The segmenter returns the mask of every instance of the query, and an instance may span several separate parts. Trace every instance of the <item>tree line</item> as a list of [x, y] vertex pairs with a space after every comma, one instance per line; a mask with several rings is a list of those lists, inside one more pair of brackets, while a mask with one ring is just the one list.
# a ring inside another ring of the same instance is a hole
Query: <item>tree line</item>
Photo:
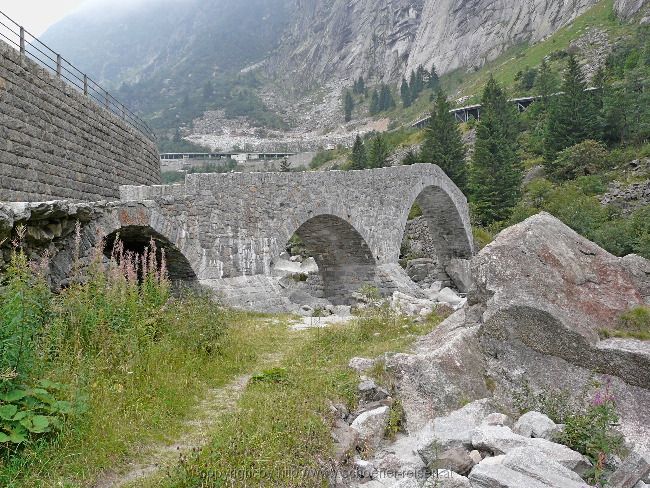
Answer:
[[[459, 125], [451, 111], [451, 105], [444, 91], [438, 89], [430, 119], [420, 152], [408, 154], [403, 164], [422, 163], [436, 163], [468, 197], [475, 222], [483, 226], [507, 220], [521, 198], [523, 173], [520, 136], [526, 123], [530, 140], [525, 144], [541, 157], [548, 176], [557, 181], [566, 180], [595, 170], [579, 164], [580, 158], [598, 151], [597, 146], [646, 141], [650, 138], [650, 93], [644, 83], [648, 78], [650, 62], [650, 49], [646, 49], [637, 63], [638, 67], [627, 71], [625, 76], [616, 83], [611, 82], [617, 63], [611, 63], [595, 75], [589, 88], [576, 57], [568, 56], [563, 78], [559, 80], [545, 60], [535, 72], [534, 89], [541, 98], [530, 106], [524, 116], [520, 117], [514, 105], [509, 103], [506, 90], [491, 76], [482, 93], [480, 119], [476, 124], [476, 141], [472, 157], [468, 160]], [[357, 169], [380, 167], [386, 162], [383, 138], [380, 134], [366, 143], [357, 136], [350, 159], [350, 168]], [[402, 83], [404, 93], [413, 94], [413, 88], [420, 89], [419, 74], [414, 72], [413, 82]]]

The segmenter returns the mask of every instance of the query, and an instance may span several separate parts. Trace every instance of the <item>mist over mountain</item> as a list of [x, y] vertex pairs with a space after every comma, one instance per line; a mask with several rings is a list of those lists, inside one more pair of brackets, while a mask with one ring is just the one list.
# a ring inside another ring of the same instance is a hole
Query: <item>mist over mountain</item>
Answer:
[[53, 26], [42, 36], [42, 40], [103, 83], [114, 86], [126, 81], [131, 83], [157, 76], [179, 75], [193, 77], [237, 69], [267, 56], [275, 46], [286, 23], [286, 0], [145, 0], [135, 2], [123, 1], [117, 3], [105, 1], [92, 2]]
[[[383, 82], [394, 84], [421, 65], [428, 69], [435, 64], [438, 74], [459, 70], [476, 70], [499, 56], [512, 46], [538, 42], [570, 23], [596, 4], [598, 0], [471, 0], [152, 0], [120, 1], [94, 0], [50, 28], [42, 37], [44, 41], [146, 116], [158, 129], [169, 129], [189, 124], [207, 111], [223, 111], [226, 118], [247, 117], [255, 126], [284, 129], [292, 116], [280, 115], [278, 108], [325, 87], [330, 91], [337, 91], [333, 104], [341, 91], [362, 75], [371, 85]], [[621, 17], [630, 17], [644, 4], [644, 0], [617, 0], [614, 7]], [[298, 112], [310, 110], [307, 102]]]

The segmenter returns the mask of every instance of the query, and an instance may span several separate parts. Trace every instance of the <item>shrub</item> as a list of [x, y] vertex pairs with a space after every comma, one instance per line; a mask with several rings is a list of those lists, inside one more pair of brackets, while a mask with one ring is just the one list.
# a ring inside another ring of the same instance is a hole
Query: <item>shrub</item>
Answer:
[[[50, 313], [51, 295], [45, 281], [38, 269], [30, 268], [25, 253], [17, 246], [12, 254], [4, 285], [0, 292], [0, 446], [8, 443], [17, 445], [25, 442], [31, 437], [48, 433], [60, 428], [64, 416], [73, 412], [72, 404], [61, 400], [64, 386], [48, 381], [35, 379], [38, 372], [38, 342]], [[23, 231], [19, 229], [19, 240]]]
[[621, 452], [623, 445], [623, 437], [614, 430], [619, 422], [615, 399], [611, 392], [607, 381], [604, 386], [599, 386], [585, 410], [568, 415], [564, 422], [566, 427], [557, 439], [572, 449], [583, 454], [589, 458], [593, 466], [586, 476], [589, 482], [600, 485], [603, 480], [605, 470], [613, 455]]
[[609, 156], [606, 148], [602, 143], [591, 140], [586, 140], [568, 148], [560, 152], [555, 160], [546, 164], [546, 170], [555, 180], [571, 180], [581, 176], [586, 176], [595, 174], [600, 170], [606, 167]]

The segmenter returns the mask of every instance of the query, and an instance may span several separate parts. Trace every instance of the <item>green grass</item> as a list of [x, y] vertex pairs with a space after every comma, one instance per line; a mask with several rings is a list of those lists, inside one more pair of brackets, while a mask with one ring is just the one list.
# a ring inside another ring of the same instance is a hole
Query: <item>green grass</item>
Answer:
[[88, 398], [88, 410], [85, 415], [68, 424], [60, 435], [52, 441], [45, 440], [27, 445], [20, 455], [0, 466], [0, 485], [4, 487], [86, 486], [103, 470], [124, 471], [127, 462], [142, 457], [141, 447], [156, 443], [170, 444], [183, 432], [184, 422], [193, 407], [205, 394], [208, 389], [224, 385], [237, 375], [247, 372], [254, 367], [263, 355], [273, 353], [288, 337], [285, 329], [258, 315], [225, 311], [216, 305], [200, 301], [182, 301], [160, 319], [168, 321], [182, 334], [201, 334], [206, 331], [201, 326], [202, 317], [210, 317], [211, 310], [223, 316], [230, 332], [218, 349], [206, 354], [199, 353], [176, 336], [168, 336], [145, 350], [141, 356], [114, 372], [100, 356], [82, 366], [57, 363], [59, 370], [49, 371], [49, 377], [62, 382], [75, 382], [75, 377], [90, 378], [90, 383], [83, 386]]
[[492, 62], [488, 63], [478, 71], [474, 73], [468, 73], [464, 70], [460, 70], [444, 75], [441, 80], [446, 89], [451, 93], [456, 92], [463, 95], [475, 97], [479, 95], [491, 74], [501, 83], [509, 87], [514, 85], [517, 72], [527, 67], [537, 67], [545, 57], [555, 52], [567, 49], [571, 42], [587, 32], [589, 28], [596, 27], [606, 32], [611, 39], [629, 33], [633, 27], [618, 20], [613, 12], [613, 0], [602, 0], [570, 24], [560, 29], [548, 38], [534, 45], [522, 44], [511, 48]]
[[614, 329], [603, 329], [599, 331], [600, 336], [604, 338], [627, 338], [643, 340], [650, 340], [650, 307], [646, 306], [638, 306], [622, 314], [617, 325]]
[[[347, 367], [349, 359], [354, 356], [374, 357], [388, 351], [403, 351], [416, 337], [432, 330], [439, 320], [435, 318], [424, 324], [416, 324], [409, 320], [380, 313], [349, 324], [293, 333], [282, 349], [286, 354], [280, 367], [282, 381], [257, 381], [250, 383], [240, 400], [236, 411], [222, 417], [215, 427], [212, 440], [208, 446], [182, 462], [168, 477], [155, 479], [142, 486], [189, 487], [202, 486], [327, 486], [327, 475], [333, 450], [330, 434], [330, 424], [333, 419], [329, 407], [329, 401], [341, 401], [353, 408], [355, 404], [358, 375]], [[401, 414], [395, 409], [388, 435], [394, 435], [399, 426]], [[279, 370], [260, 372], [259, 378], [276, 377]]]

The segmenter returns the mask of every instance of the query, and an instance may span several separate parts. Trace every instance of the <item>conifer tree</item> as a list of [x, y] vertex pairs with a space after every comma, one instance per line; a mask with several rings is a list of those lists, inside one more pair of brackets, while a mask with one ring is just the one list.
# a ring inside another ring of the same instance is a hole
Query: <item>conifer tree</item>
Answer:
[[401, 97], [404, 108], [408, 108], [411, 104], [411, 93], [410, 88], [406, 79], [403, 76], [401, 85], [400, 92]]
[[429, 74], [428, 87], [436, 91], [438, 90], [440, 84], [438, 75], [436, 69], [435, 64], [433, 64], [431, 70]]
[[544, 150], [547, 163], [551, 163], [559, 151], [588, 139], [600, 139], [601, 135], [600, 127], [600, 117], [589, 93], [585, 91], [587, 86], [578, 63], [574, 56], [570, 56], [568, 61], [567, 68], [562, 86], [562, 94], [554, 97], [551, 105], [545, 137]]
[[374, 115], [378, 113], [380, 111], [379, 102], [379, 94], [377, 90], [378, 89], [374, 89], [371, 96], [371, 99], [369, 107], [369, 111], [370, 115]]
[[379, 96], [379, 111], [386, 111], [391, 109], [395, 107], [395, 103], [389, 86], [386, 84], [381, 84], [381, 90]]
[[390, 155], [390, 148], [383, 136], [379, 134], [372, 140], [368, 154], [368, 161], [367, 168], [380, 168], [385, 166], [389, 155]]
[[507, 219], [519, 198], [522, 178], [522, 166], [517, 154], [517, 146], [516, 142], [518, 131], [515, 108], [507, 100], [506, 94], [496, 81], [491, 76], [483, 92], [481, 114], [477, 129], [475, 149], [472, 162], [470, 187], [475, 216], [482, 225]]
[[411, 71], [411, 74], [409, 80], [409, 85], [411, 93], [411, 100], [413, 101], [417, 100], [417, 98], [419, 94], [417, 91], [417, 83], [415, 71]]
[[422, 65], [419, 65], [416, 71], [415, 82], [416, 80], [415, 92], [419, 95], [425, 87], [424, 82], [426, 74], [426, 70], [424, 69]]
[[467, 172], [466, 153], [459, 128], [454, 116], [450, 111], [451, 107], [444, 92], [440, 90], [437, 95], [435, 104], [426, 133], [420, 156], [421, 162], [437, 164], [464, 193], [467, 189]]
[[358, 93], [364, 95], [366, 95], [366, 91], [365, 82], [363, 76], [360, 76], [358, 80]]
[[540, 101], [544, 109], [547, 110], [550, 102], [550, 97], [556, 92], [557, 84], [555, 76], [545, 58], [544, 58], [541, 63], [537, 77], [535, 81], [535, 84], [537, 95], [541, 97]]
[[367, 159], [367, 155], [365, 146], [362, 140], [358, 134], [355, 140], [350, 158], [350, 169], [354, 170], [358, 170], [365, 169], [368, 163]]
[[354, 108], [354, 101], [350, 92], [348, 91], [347, 90], [345, 95], [344, 102], [344, 109], [345, 121], [348, 122], [351, 120], [352, 116], [352, 112]]

